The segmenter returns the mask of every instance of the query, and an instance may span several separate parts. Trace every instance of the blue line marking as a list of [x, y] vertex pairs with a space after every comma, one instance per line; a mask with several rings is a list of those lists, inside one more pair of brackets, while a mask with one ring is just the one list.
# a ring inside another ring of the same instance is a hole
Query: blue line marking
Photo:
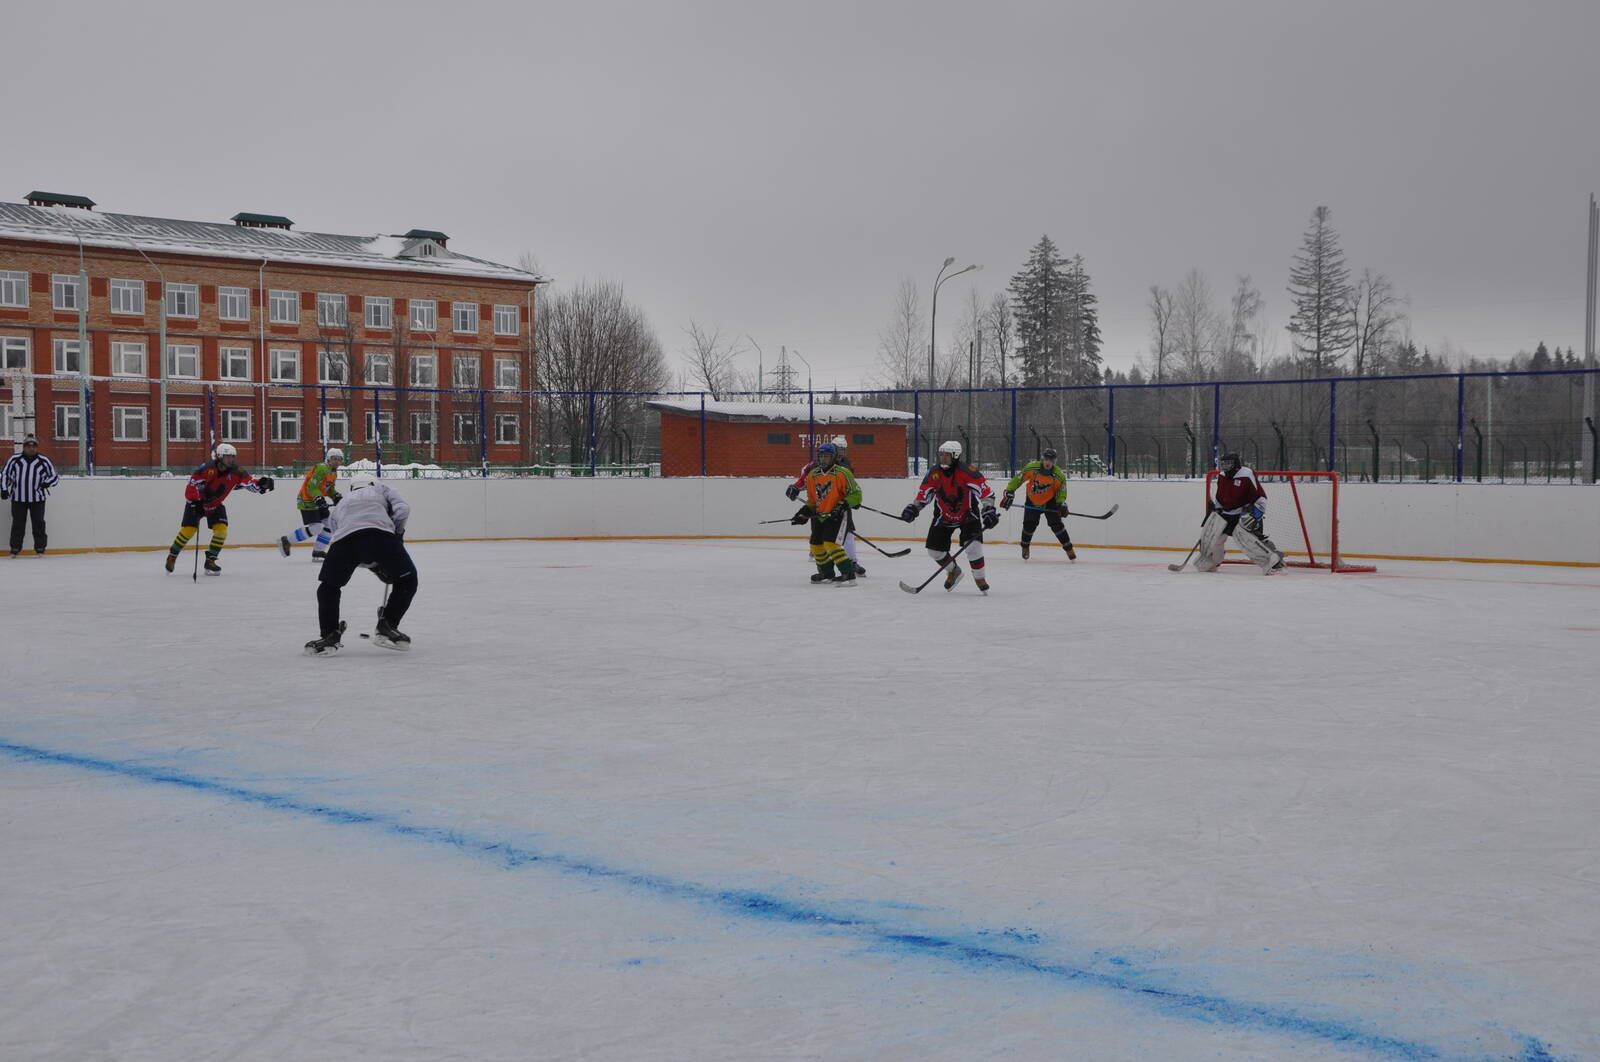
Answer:
[[[177, 771], [56, 751], [0, 739], [0, 752], [20, 760], [75, 768], [158, 786], [176, 787], [341, 826], [361, 826], [417, 842], [450, 847], [509, 869], [537, 865], [566, 874], [608, 881], [636, 890], [705, 905], [743, 917], [850, 934], [889, 950], [973, 968], [1044, 977], [1056, 982], [1101, 990], [1144, 1003], [1167, 1015], [1195, 1022], [1285, 1035], [1385, 1058], [1420, 1060], [1447, 1058], [1443, 1052], [1421, 1041], [1376, 1033], [1353, 1021], [1313, 1017], [1288, 1008], [1154, 986], [1129, 965], [1117, 973], [1046, 961], [947, 934], [907, 932], [875, 918], [845, 915], [753, 890], [722, 890], [689, 881], [629, 870], [450, 829], [409, 823], [392, 814], [365, 811], [235, 785]], [[1507, 1033], [1522, 1046], [1515, 1062], [1558, 1062], [1544, 1043], [1523, 1033]]]

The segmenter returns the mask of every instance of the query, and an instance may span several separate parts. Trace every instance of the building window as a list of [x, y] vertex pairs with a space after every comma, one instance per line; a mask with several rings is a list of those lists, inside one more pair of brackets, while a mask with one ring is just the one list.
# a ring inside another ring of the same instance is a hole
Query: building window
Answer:
[[249, 442], [251, 438], [251, 409], [224, 409], [219, 411], [220, 423], [220, 436], [223, 441], [234, 442]]
[[299, 320], [299, 295], [296, 291], [272, 290], [269, 293], [269, 321], [273, 324], [297, 324]]
[[195, 345], [185, 345], [169, 344], [167, 358], [167, 372], [169, 377], [191, 379], [198, 379], [200, 375], [200, 348]]
[[148, 411], [142, 407], [112, 407], [112, 432], [114, 441], [123, 442], [147, 442], [148, 432]]
[[174, 442], [200, 442], [200, 409], [191, 407], [168, 407], [168, 440]]
[[453, 416], [454, 434], [455, 443], [466, 444], [479, 442], [478, 418], [476, 413], [455, 413]]
[[28, 291], [29, 277], [28, 272], [12, 271], [0, 271], [0, 307], [15, 308], [27, 308], [29, 293]]
[[145, 287], [143, 281], [123, 279], [111, 279], [110, 284], [110, 313], [122, 315], [142, 315], [144, 311]]
[[165, 298], [166, 312], [169, 317], [198, 318], [199, 302], [198, 287], [193, 284], [169, 284], [166, 289]]
[[297, 383], [300, 378], [300, 353], [298, 349], [290, 348], [273, 348], [271, 352], [271, 381], [281, 383]]
[[344, 444], [349, 442], [349, 422], [348, 413], [343, 411], [330, 411], [323, 416], [323, 438], [328, 443], [337, 443]]
[[424, 444], [432, 444], [436, 441], [435, 432], [436, 419], [433, 413], [414, 413], [410, 414], [410, 438], [413, 443]]
[[52, 279], [52, 305], [55, 310], [68, 311], [78, 311], [83, 305], [80, 277], [74, 274], [53, 274]]
[[121, 341], [112, 343], [112, 374], [118, 376], [144, 377], [147, 373], [146, 346], [143, 342]]
[[410, 312], [410, 326], [413, 330], [431, 333], [437, 331], [437, 306], [435, 300], [413, 299], [409, 302]]
[[457, 302], [452, 304], [452, 319], [453, 331], [459, 333], [477, 333], [479, 329], [479, 307], [477, 303], [467, 303]]
[[250, 316], [250, 293], [247, 287], [219, 287], [218, 292], [218, 315], [220, 320], [231, 321], [248, 321]]
[[250, 379], [250, 349], [246, 347], [222, 347], [220, 350], [219, 379], [244, 381]]
[[875, 434], [870, 433], [857, 433], [852, 435], [852, 443], [858, 445], [874, 445]]
[[499, 444], [514, 444], [519, 442], [520, 434], [520, 428], [519, 415], [512, 413], [498, 413], [495, 418], [495, 441]]
[[411, 386], [432, 388], [437, 386], [437, 356], [432, 354], [413, 355], [410, 361], [409, 382]]
[[[375, 414], [369, 410], [365, 415], [366, 441], [375, 442], [394, 443], [394, 415], [392, 411], [385, 411]], [[381, 430], [381, 439], [378, 435]]]
[[81, 408], [76, 405], [56, 405], [54, 409], [54, 438], [59, 441], [77, 441], [81, 434]]
[[368, 296], [365, 300], [365, 319], [366, 327], [370, 329], [386, 330], [392, 328], [392, 299], [388, 297]]
[[768, 444], [775, 445], [789, 445], [791, 441], [791, 437], [789, 433], [768, 433], [767, 438]]
[[79, 340], [55, 339], [53, 343], [53, 372], [59, 374], [78, 374], [82, 372], [81, 344]]
[[347, 322], [347, 300], [345, 295], [320, 293], [317, 297], [317, 315], [319, 327], [344, 327]]
[[0, 369], [28, 369], [29, 340], [24, 337], [0, 337]]
[[520, 385], [520, 366], [515, 359], [501, 358], [495, 360], [495, 385], [498, 390], [516, 390]]
[[344, 353], [340, 351], [329, 350], [324, 348], [319, 351], [319, 382], [326, 384], [348, 384], [348, 366]]
[[475, 390], [479, 388], [480, 378], [480, 362], [478, 357], [458, 354], [453, 359], [454, 386], [459, 389]]
[[519, 332], [519, 307], [515, 305], [495, 305], [493, 311], [493, 322], [494, 334], [498, 336], [516, 336]]
[[270, 411], [271, 421], [271, 440], [276, 443], [295, 443], [300, 441], [301, 412], [297, 410], [274, 409]]
[[393, 384], [393, 356], [387, 352], [377, 351], [369, 351], [364, 358], [364, 383], [371, 385], [389, 386]]

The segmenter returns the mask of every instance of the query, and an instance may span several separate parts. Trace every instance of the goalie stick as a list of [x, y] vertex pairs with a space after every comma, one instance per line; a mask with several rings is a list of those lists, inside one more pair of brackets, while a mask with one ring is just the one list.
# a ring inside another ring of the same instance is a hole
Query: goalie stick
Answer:
[[1177, 564], [1169, 564], [1167, 567], [1170, 572], [1180, 572], [1188, 565], [1195, 553], [1199, 548], [1203, 539], [1197, 539], [1197, 541], [1189, 551], [1183, 561]]
[[911, 594], [918, 594], [941, 574], [945, 572], [950, 564], [954, 564], [961, 554], [965, 552], [972, 541], [979, 541], [974, 539], [959, 548], [955, 553], [951, 554], [949, 560], [946, 564], [938, 566], [933, 574], [917, 586], [913, 587], [903, 580], [899, 582], [900, 589]]

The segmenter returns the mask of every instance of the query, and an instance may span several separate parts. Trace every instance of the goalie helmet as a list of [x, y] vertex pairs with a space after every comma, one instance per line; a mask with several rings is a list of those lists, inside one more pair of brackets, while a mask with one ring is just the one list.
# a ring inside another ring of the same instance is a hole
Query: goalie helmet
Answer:
[[1236, 453], [1227, 453], [1219, 456], [1217, 467], [1223, 475], [1231, 477], [1237, 473], [1242, 466], [1241, 457]]

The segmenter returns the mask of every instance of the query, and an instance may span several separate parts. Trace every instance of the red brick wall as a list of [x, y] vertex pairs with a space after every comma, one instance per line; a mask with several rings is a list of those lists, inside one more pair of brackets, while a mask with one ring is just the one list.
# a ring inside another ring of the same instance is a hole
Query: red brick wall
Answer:
[[[807, 435], [808, 424], [789, 422], [733, 422], [706, 419], [705, 472], [712, 476], [796, 476], [810, 458], [811, 449]], [[851, 441], [847, 449], [856, 475], [863, 477], [904, 477], [907, 470], [907, 427], [904, 423], [818, 424], [818, 442], [842, 435]], [[662, 476], [696, 476], [701, 474], [701, 441], [698, 415], [661, 412]], [[771, 434], [788, 434], [788, 444], [769, 443]], [[855, 443], [853, 437], [858, 434], [872, 434], [873, 443]]]

